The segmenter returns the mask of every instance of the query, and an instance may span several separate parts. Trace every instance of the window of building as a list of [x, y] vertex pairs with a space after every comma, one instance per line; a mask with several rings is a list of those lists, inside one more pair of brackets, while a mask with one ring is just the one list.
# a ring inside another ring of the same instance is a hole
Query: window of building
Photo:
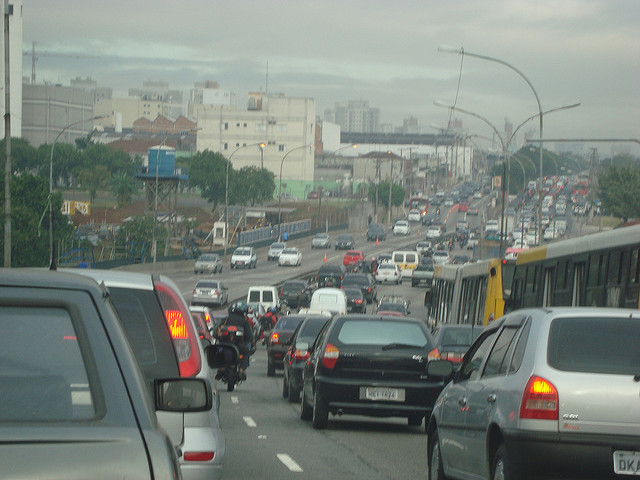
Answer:
[[285, 151], [285, 145], [281, 144], [279, 145], [278, 146], [278, 151], [281, 152]]
[[266, 132], [266, 124], [262, 123], [258, 123], [256, 124], [255, 125], [255, 131], [260, 132]]

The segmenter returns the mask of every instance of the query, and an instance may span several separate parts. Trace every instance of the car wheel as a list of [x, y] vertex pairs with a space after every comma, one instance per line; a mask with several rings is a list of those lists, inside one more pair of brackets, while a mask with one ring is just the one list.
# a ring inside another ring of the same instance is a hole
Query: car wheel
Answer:
[[311, 406], [308, 405], [306, 401], [306, 397], [304, 389], [304, 385], [302, 388], [301, 397], [301, 407], [300, 416], [301, 420], [303, 420], [307, 421], [312, 420], [312, 414], [313, 410]]
[[275, 366], [272, 362], [268, 361], [267, 370], [267, 376], [271, 377], [275, 376]]
[[410, 415], [408, 418], [408, 425], [416, 427], [421, 426], [423, 418], [423, 416], [421, 415]]
[[439, 444], [439, 440], [437, 431], [434, 431], [429, 437], [428, 464], [428, 480], [446, 480], [444, 472], [442, 459]]
[[237, 373], [231, 369], [227, 372], [227, 391], [231, 393], [234, 389], [236, 381], [236, 377]]
[[314, 429], [323, 429], [327, 427], [328, 421], [328, 411], [326, 407], [322, 402], [319, 397], [317, 390], [314, 393], [313, 401], [312, 418], [312, 424]]
[[513, 475], [511, 471], [511, 466], [504, 445], [500, 445], [495, 453], [492, 461], [491, 476], [491, 480], [501, 480], [513, 478]]
[[283, 398], [288, 398], [289, 394], [289, 384], [287, 380], [286, 373], [283, 376], [283, 385], [282, 394]]
[[293, 388], [292, 384], [288, 381], [288, 402], [291, 403], [295, 403], [299, 401], [300, 401], [300, 394], [298, 390]]

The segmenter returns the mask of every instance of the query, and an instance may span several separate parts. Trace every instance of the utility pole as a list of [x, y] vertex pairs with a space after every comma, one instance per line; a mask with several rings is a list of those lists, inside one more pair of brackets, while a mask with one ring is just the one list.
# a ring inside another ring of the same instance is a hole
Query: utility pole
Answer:
[[9, 7], [8, 0], [4, 0], [4, 44], [5, 94], [5, 113], [4, 117], [5, 125], [5, 142], [6, 152], [4, 184], [4, 254], [4, 268], [11, 268], [11, 196], [10, 192], [11, 174], [11, 139], [10, 94], [10, 60], [9, 37], [9, 16], [12, 14], [13, 6]]

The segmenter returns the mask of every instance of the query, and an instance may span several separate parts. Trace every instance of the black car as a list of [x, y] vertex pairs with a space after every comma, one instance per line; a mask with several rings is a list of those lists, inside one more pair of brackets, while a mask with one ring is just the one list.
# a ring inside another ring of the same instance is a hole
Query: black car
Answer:
[[342, 234], [337, 237], [334, 245], [336, 250], [340, 249], [343, 250], [349, 250], [353, 249], [355, 245], [355, 241], [353, 235]]
[[349, 286], [360, 288], [367, 303], [373, 303], [373, 301], [377, 299], [377, 290], [375, 281], [371, 275], [367, 273], [347, 273], [342, 281], [342, 288]]
[[304, 315], [288, 315], [280, 318], [266, 340], [267, 358], [267, 376], [274, 376], [276, 369], [282, 369], [284, 356], [287, 350], [287, 346], [295, 330], [305, 317]]
[[340, 288], [343, 278], [346, 273], [346, 269], [342, 264], [336, 265], [331, 265], [325, 264], [318, 270], [317, 280], [318, 288], [332, 287], [336, 288]]
[[449, 362], [427, 362], [427, 355], [435, 346], [433, 338], [422, 321], [416, 319], [365, 315], [335, 316], [319, 334], [309, 358], [304, 366], [300, 417], [304, 420], [312, 420], [314, 428], [321, 429], [327, 427], [329, 414], [352, 414], [382, 417], [406, 417], [410, 426], [420, 426], [424, 417], [428, 418], [438, 395], [443, 388], [445, 383], [442, 377], [436, 377], [436, 369], [445, 364], [451, 369]]
[[377, 224], [370, 224], [367, 230], [366, 236], [368, 241], [378, 241], [376, 240], [382, 241], [386, 240], [386, 233], [384, 229], [381, 225]]
[[331, 316], [309, 316], [300, 323], [291, 337], [284, 359], [283, 388], [283, 397], [288, 399], [291, 404], [300, 401], [300, 393], [302, 386], [302, 375], [304, 364], [309, 357], [311, 348], [320, 332], [326, 323], [330, 320]]
[[474, 341], [483, 332], [483, 327], [475, 325], [453, 324], [439, 324], [432, 331], [436, 347], [427, 355], [429, 360], [441, 359], [450, 361], [458, 365], [461, 363], [464, 355]]
[[366, 306], [367, 302], [359, 286], [353, 286], [351, 287], [344, 287], [342, 288], [347, 298], [347, 311], [357, 313], [366, 313]]
[[305, 280], [300, 280], [294, 279], [292, 280], [286, 280], [283, 284], [280, 290], [279, 295], [281, 302], [285, 302], [290, 308], [297, 308], [303, 306], [308, 306], [311, 294], [311, 288]]

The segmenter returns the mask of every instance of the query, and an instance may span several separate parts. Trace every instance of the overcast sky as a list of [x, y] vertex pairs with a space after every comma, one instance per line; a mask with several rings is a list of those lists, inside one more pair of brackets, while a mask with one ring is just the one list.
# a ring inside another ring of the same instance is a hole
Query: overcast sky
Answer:
[[[23, 0], [23, 43], [30, 53], [33, 40], [37, 42], [36, 80], [69, 85], [69, 80], [78, 76], [95, 78], [100, 86], [113, 88], [116, 96], [125, 96], [129, 87], [141, 87], [144, 80], [168, 81], [170, 88], [188, 90], [196, 82], [213, 79], [235, 94], [240, 108], [245, 108], [247, 91], [264, 91], [268, 87], [268, 92], [317, 99], [317, 116], [340, 101], [365, 100], [380, 111], [380, 122], [399, 126], [406, 117], [417, 117], [425, 133], [435, 132], [432, 126], [446, 126], [449, 110], [433, 105], [438, 100], [457, 106], [481, 115], [501, 131], [506, 117], [516, 126], [539, 110], [531, 89], [521, 77], [505, 66], [467, 56], [438, 52], [438, 46], [449, 45], [508, 62], [524, 74], [536, 90], [544, 111], [581, 101], [581, 107], [544, 116], [545, 138], [640, 138], [640, 0], [319, 0], [179, 0]], [[468, 134], [491, 135], [490, 127], [470, 116], [456, 113]], [[30, 75], [31, 55], [23, 57], [24, 75]], [[538, 131], [537, 119], [521, 129]]]

